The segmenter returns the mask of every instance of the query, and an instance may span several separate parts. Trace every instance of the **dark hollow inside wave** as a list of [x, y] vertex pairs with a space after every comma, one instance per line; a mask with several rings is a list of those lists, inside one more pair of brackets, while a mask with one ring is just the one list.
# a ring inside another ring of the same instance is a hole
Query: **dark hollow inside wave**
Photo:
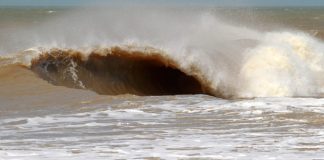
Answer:
[[106, 50], [107, 53], [101, 54], [105, 51], [93, 52], [85, 60], [80, 52], [69, 50], [52, 50], [43, 54], [37, 59], [33, 60], [31, 69], [41, 77], [46, 80], [54, 84], [74, 88], [82, 88], [92, 90], [100, 94], [114, 95], [123, 94], [150, 95], [164, 95], [187, 94], [199, 94], [203, 93], [202, 87], [198, 80], [193, 77], [186, 74], [172, 65], [169, 60], [166, 59], [157, 54], [147, 54], [135, 53], [129, 54], [127, 51], [117, 48]]

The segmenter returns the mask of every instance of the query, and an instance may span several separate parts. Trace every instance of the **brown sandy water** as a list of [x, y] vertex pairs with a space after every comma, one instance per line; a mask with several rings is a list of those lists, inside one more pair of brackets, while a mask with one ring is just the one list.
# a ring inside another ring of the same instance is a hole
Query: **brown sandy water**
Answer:
[[[271, 52], [275, 58], [252, 56], [238, 67], [246, 68], [235, 72], [237, 62], [221, 63], [229, 58], [211, 57], [207, 54], [199, 53], [197, 57], [188, 50], [183, 56], [165, 47], [129, 45], [116, 45], [87, 49], [57, 46], [46, 48], [26, 50], [31, 42], [22, 39], [21, 46], [8, 49], [7, 45], [20, 44], [20, 39], [12, 40], [5, 32], [1, 32], [1, 52], [7, 52], [0, 59], [0, 159], [152, 159], [308, 159], [320, 159], [324, 157], [324, 107], [322, 75], [323, 59], [323, 43], [321, 37], [323, 31], [321, 21], [324, 14], [323, 10], [289, 9], [259, 9], [250, 13], [257, 14], [256, 19], [261, 19], [271, 24], [278, 24], [274, 28], [281, 26], [300, 29], [311, 34], [303, 34], [293, 31], [279, 31], [274, 34], [270, 33], [266, 38], [285, 43], [286, 38], [296, 43], [282, 46], [274, 42], [242, 39], [233, 42], [245, 47], [257, 46], [253, 53], [257, 54], [265, 46], [273, 47], [278, 52]], [[26, 26], [41, 25], [47, 19], [66, 14], [67, 10], [63, 10], [35, 9], [26, 10], [18, 9], [1, 9], [2, 25], [7, 32], [13, 26], [25, 26], [29, 32], [34, 32]], [[233, 65], [230, 76], [237, 74], [255, 76], [263, 75], [266, 79], [259, 77], [258, 81], [247, 81], [246, 87], [234, 84], [242, 82], [224, 83], [216, 83], [217, 77], [213, 70], [219, 71], [215, 62], [223, 65]], [[264, 86], [268, 74], [280, 78], [271, 79], [272, 85], [268, 88]], [[289, 46], [300, 47], [300, 50], [289, 50], [277, 56], [281, 49]], [[201, 45], [194, 41], [201, 50], [210, 49], [207, 41]], [[285, 85], [274, 92], [272, 86], [281, 86], [281, 77], [289, 77], [283, 80]], [[306, 50], [314, 55], [304, 51], [299, 42], [306, 45]], [[291, 55], [305, 55], [311, 59]], [[244, 93], [237, 86], [244, 87]], [[290, 58], [294, 59], [291, 61], [282, 61]], [[256, 70], [251, 70], [251, 66], [255, 66]], [[260, 88], [269, 92], [260, 92]], [[213, 36], [212, 31], [208, 31], [209, 35]], [[248, 21], [249, 17], [241, 17]], [[306, 88], [299, 90], [295, 87]], [[315, 38], [311, 35], [314, 31]], [[261, 70], [266, 70], [265, 75]], [[294, 74], [290, 74], [291, 69]]]

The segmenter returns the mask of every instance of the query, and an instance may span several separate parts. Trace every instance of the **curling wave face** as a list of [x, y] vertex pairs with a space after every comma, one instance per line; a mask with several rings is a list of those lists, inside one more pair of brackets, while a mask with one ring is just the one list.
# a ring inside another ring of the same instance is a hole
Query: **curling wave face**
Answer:
[[81, 88], [93, 90], [101, 94], [117, 95], [122, 94], [153, 95], [197, 94], [204, 93], [200, 82], [195, 78], [189, 74], [184, 73], [177, 65], [177, 63], [167, 58], [155, 51], [146, 53], [144, 52], [127, 50], [117, 47], [94, 50], [86, 57], [80, 52], [72, 50], [68, 50], [52, 49], [44, 53], [38, 58], [33, 60], [31, 67], [31, 69], [43, 78], [56, 85], [61, 85], [76, 88]]
[[[157, 11], [152, 14], [135, 14], [126, 16], [115, 11], [110, 17], [104, 17], [100, 14], [101, 19], [107, 19], [107, 24], [104, 20], [97, 23], [86, 23], [95, 25], [87, 28], [102, 32], [93, 35], [100, 35], [94, 40], [89, 40], [92, 36], [77, 37], [84, 28], [79, 28], [78, 32], [74, 34], [75, 29], [68, 26], [82, 26], [81, 22], [64, 25], [66, 33], [54, 33], [43, 37], [51, 37], [56, 43], [52, 45], [44, 40], [38, 45], [43, 47], [30, 49], [18, 54], [1, 58], [0, 64], [4, 65], [18, 63], [25, 65], [44, 79], [53, 84], [67, 87], [89, 89], [101, 94], [115, 95], [120, 94], [154, 95], [195, 94], [208, 94], [224, 98], [278, 97], [324, 97], [324, 43], [318, 39], [300, 31], [282, 31], [262, 32], [237, 25], [226, 23], [215, 16], [210, 14], [186, 13], [177, 13]], [[64, 19], [50, 24], [45, 27], [63, 27], [56, 24], [66, 24]], [[69, 38], [56, 37], [56, 35], [65, 35]], [[102, 25], [110, 30], [102, 30]], [[131, 29], [123, 27], [135, 26]]]

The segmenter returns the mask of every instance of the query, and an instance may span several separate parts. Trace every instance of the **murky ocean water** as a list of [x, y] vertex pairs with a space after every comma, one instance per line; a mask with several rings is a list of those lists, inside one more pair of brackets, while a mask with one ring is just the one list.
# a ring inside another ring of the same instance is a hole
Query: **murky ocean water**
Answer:
[[[229, 17], [236, 17], [234, 21], [242, 20], [251, 21], [256, 19], [261, 20], [252, 24], [267, 30], [284, 26], [303, 30], [306, 35], [290, 31], [288, 35], [280, 32], [266, 37], [274, 40], [269, 42], [281, 56], [281, 49], [293, 48], [290, 54], [300, 54], [304, 59], [293, 56], [284, 57], [273, 54], [273, 60], [264, 61], [267, 57], [258, 59], [260, 63], [250, 63], [245, 70], [233, 72], [229, 68], [229, 75], [244, 74], [252, 75], [263, 72], [276, 77], [267, 81], [267, 76], [247, 81], [249, 87], [244, 88], [236, 92], [237, 86], [244, 87], [242, 82], [234, 78], [234, 82], [223, 84], [229, 92], [238, 93], [227, 99], [218, 98], [214, 92], [208, 91], [211, 96], [200, 94], [155, 96], [115, 95], [98, 95], [92, 87], [73, 87], [74, 82], [85, 82], [80, 77], [81, 70], [75, 66], [63, 66], [62, 77], [56, 78], [57, 67], [66, 61], [43, 60], [50, 63], [40, 63], [39, 66], [43, 67], [46, 78], [32, 71], [30, 65], [32, 57], [29, 53], [36, 50], [21, 51], [42, 43], [35, 40], [41, 37], [45, 43], [53, 39], [49, 36], [55, 36], [55, 43], [48, 46], [65, 48], [56, 43], [69, 43], [76, 38], [77, 47], [80, 39], [72, 33], [93, 34], [102, 39], [102, 32], [86, 33], [87, 29], [74, 27], [58, 28], [67, 32], [64, 39], [56, 31], [55, 24], [49, 22], [53, 18], [61, 17], [71, 12], [67, 9], [37, 9], [7, 8], [0, 10], [1, 25], [3, 29], [0, 34], [0, 160], [33, 159], [31, 160], [46, 159], [54, 160], [61, 159], [70, 160], [128, 159], [209, 159], [232, 160], [236, 159], [249, 160], [266, 160], [270, 159], [283, 160], [291, 159], [298, 160], [324, 160], [324, 111], [323, 86], [323, 40], [322, 42], [324, 12], [320, 9], [283, 8], [279, 9], [258, 9], [252, 12], [245, 11], [241, 18], [237, 17], [242, 12], [220, 11]], [[185, 64], [178, 62], [178, 68], [172, 68], [197, 77], [193, 72], [197, 69], [187, 70], [185, 62], [203, 57], [203, 53], [216, 50], [210, 48], [214, 43], [196, 41], [189, 39], [198, 46], [188, 46], [190, 52], [201, 51], [201, 57], [193, 56], [183, 60]], [[211, 76], [218, 70], [208, 66], [214, 59], [208, 58], [196, 68], [207, 66], [199, 80]], [[277, 46], [278, 37], [287, 37], [296, 41], [291, 45]], [[118, 92], [128, 90], [113, 82], [111, 86]], [[203, 23], [208, 32], [199, 32], [202, 36], [190, 38], [201, 38], [213, 32]], [[236, 61], [230, 61], [232, 54], [222, 60], [230, 60], [226, 65], [237, 65]], [[164, 46], [171, 56], [174, 51], [165, 43]], [[113, 33], [120, 32], [121, 24], [117, 23]], [[55, 78], [66, 81], [69, 85], [57, 83]], [[55, 20], [55, 23], [66, 24], [69, 20]], [[90, 76], [96, 76], [97, 70], [92, 68]], [[216, 90], [210, 81], [210, 83], [202, 84]], [[161, 87], [152, 83], [155, 92]], [[253, 98], [259, 96], [266, 97], [268, 95], [275, 98]], [[297, 65], [290, 65], [295, 61], [302, 61]], [[256, 72], [248, 72], [252, 65]], [[97, 60], [98, 64], [110, 62]], [[249, 40], [249, 47], [256, 42]], [[153, 38], [153, 42], [165, 41]], [[245, 96], [252, 98], [240, 98], [241, 93]], [[168, 35], [158, 35], [162, 37], [168, 39]], [[289, 66], [286, 68], [275, 68], [278, 66]], [[70, 73], [73, 80], [66, 78]], [[44, 26], [52, 26], [48, 31]], [[267, 41], [262, 41], [260, 49]], [[293, 57], [291, 61], [282, 61]], [[235, 86], [226, 86], [226, 84], [235, 84]], [[117, 39], [121, 36], [112, 34]], [[53, 65], [49, 70], [47, 64]], [[226, 77], [226, 73], [218, 75]], [[142, 78], [133, 76], [135, 80]], [[143, 75], [148, 72], [139, 72]], [[43, 26], [39, 29], [35, 26]]]

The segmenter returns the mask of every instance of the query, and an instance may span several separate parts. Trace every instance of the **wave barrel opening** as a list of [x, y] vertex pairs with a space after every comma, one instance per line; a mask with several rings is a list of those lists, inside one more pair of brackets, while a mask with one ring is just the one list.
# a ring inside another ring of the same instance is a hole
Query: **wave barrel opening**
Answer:
[[117, 47], [108, 50], [92, 51], [86, 58], [80, 51], [70, 50], [52, 49], [42, 54], [37, 58], [32, 61], [31, 69], [42, 78], [55, 85], [64, 86], [72, 88], [80, 88], [92, 90], [100, 94], [113, 95], [125, 94], [146, 95], [165, 95], [188, 94], [200, 94], [204, 93], [200, 82], [192, 76], [186, 74], [176, 67], [172, 61], [157, 54], [146, 54], [138, 52], [130, 53]]

